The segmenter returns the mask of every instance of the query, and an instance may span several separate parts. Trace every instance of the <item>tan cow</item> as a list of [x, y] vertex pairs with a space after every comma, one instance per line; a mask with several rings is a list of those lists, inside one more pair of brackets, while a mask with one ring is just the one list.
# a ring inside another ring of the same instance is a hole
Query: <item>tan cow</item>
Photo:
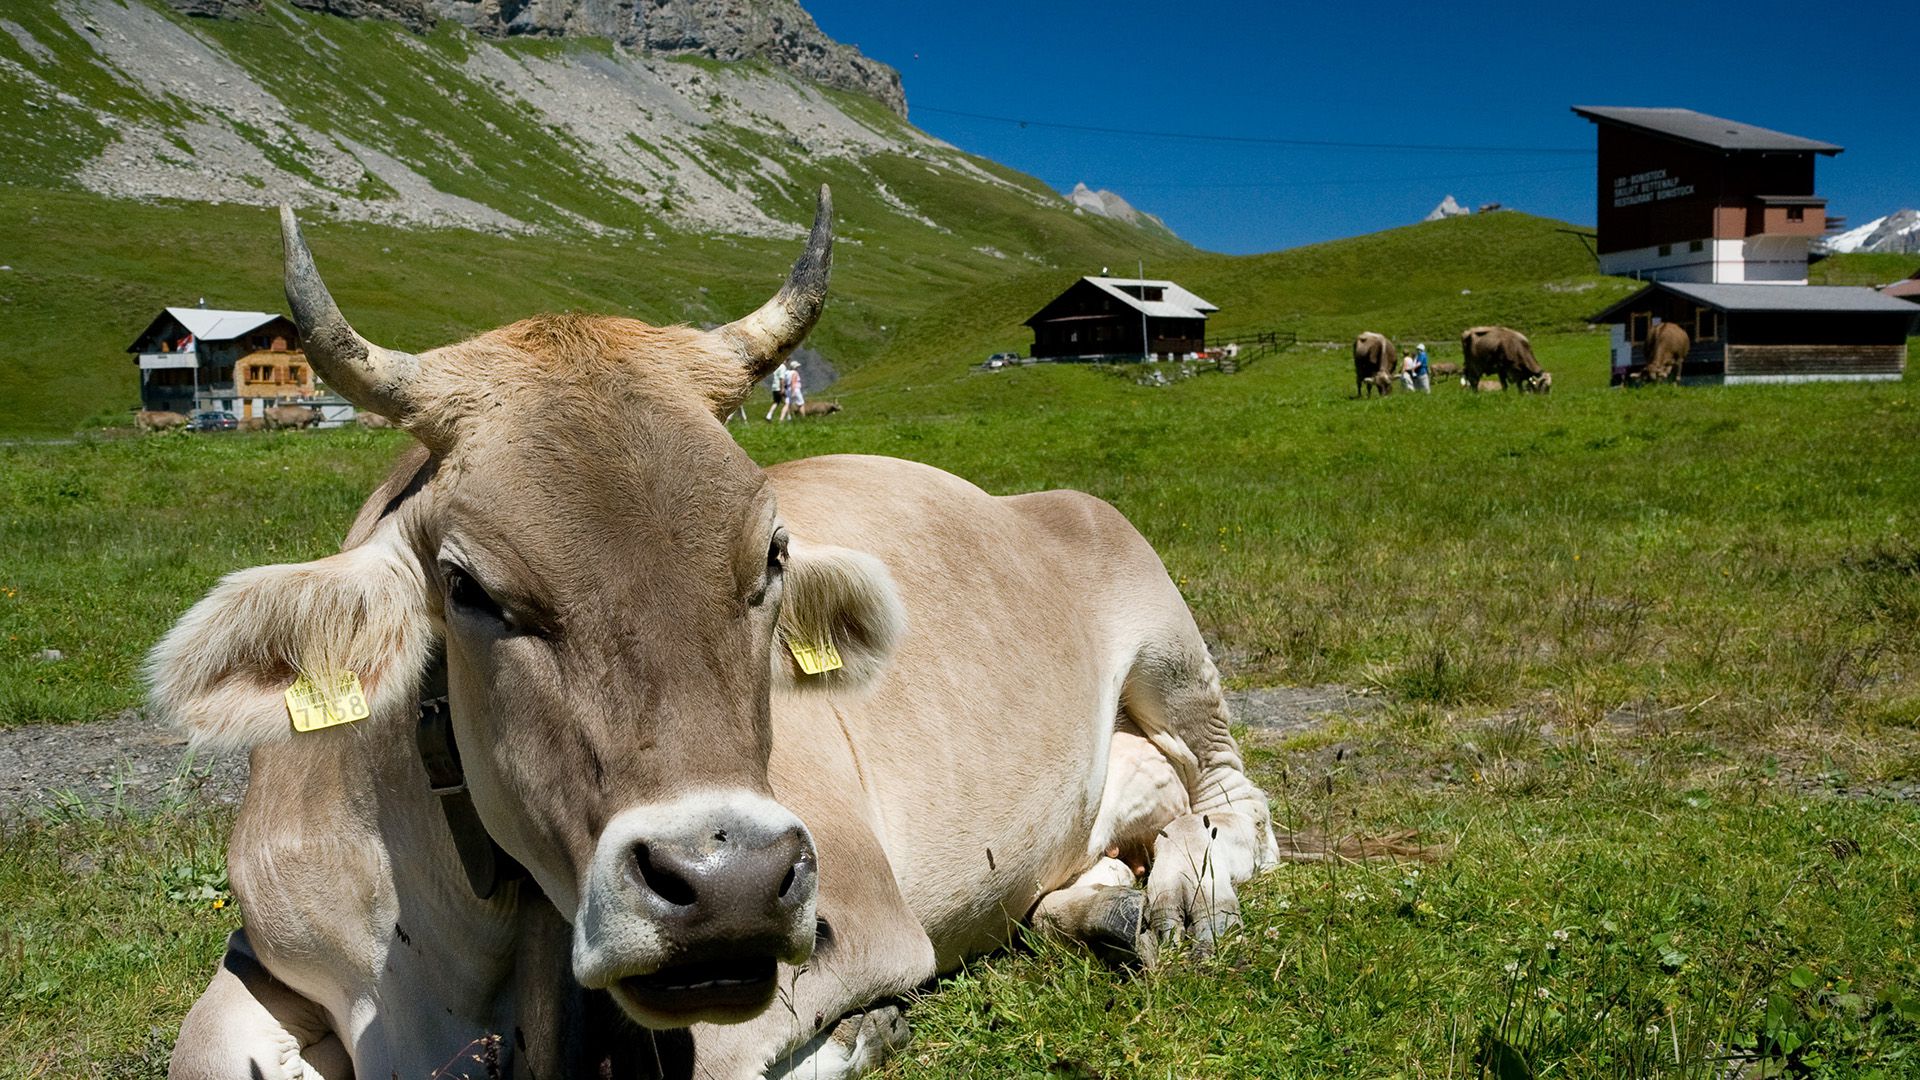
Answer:
[[1359, 335], [1352, 346], [1356, 381], [1356, 397], [1364, 398], [1369, 391], [1384, 397], [1391, 393], [1394, 377], [1399, 367], [1399, 355], [1393, 342], [1381, 334], [1369, 331]]
[[1682, 368], [1691, 346], [1690, 338], [1685, 329], [1676, 323], [1663, 321], [1651, 329], [1644, 348], [1646, 363], [1636, 382], [1678, 382]]
[[238, 421], [237, 430], [244, 432], [257, 432], [267, 430], [268, 426], [267, 420], [261, 416], [244, 417]]
[[393, 428], [393, 422], [378, 414], [363, 411], [356, 414], [356, 422], [359, 427], [369, 430], [383, 430]]
[[[1238, 919], [1234, 887], [1277, 857], [1265, 796], [1245, 777], [1213, 663], [1179, 594], [1150, 546], [1106, 503], [1070, 491], [997, 498], [934, 468], [880, 457], [824, 457], [759, 469], [720, 421], [811, 329], [825, 300], [831, 213], [825, 189], [808, 247], [781, 292], [754, 314], [713, 331], [583, 315], [541, 316], [416, 356], [380, 348], [354, 333], [325, 291], [290, 212], [283, 211], [289, 301], [316, 372], [357, 406], [392, 418], [421, 442], [368, 500], [339, 555], [233, 573], [166, 635], [149, 662], [155, 704], [203, 743], [252, 747], [252, 775], [228, 857], [245, 925], [181, 1030], [170, 1075], [180, 1080], [459, 1076], [478, 1047], [516, 1075], [595, 1075], [675, 1040], [628, 1026], [690, 1030], [696, 1076], [850, 1076], [876, 1065], [905, 1036], [897, 1009], [873, 1006], [1010, 939], [1022, 921], [1129, 950], [1185, 935], [1204, 946]], [[441, 678], [467, 790], [438, 804], [415, 741]], [[494, 882], [488, 841], [527, 869], [529, 880]], [[366, 720], [295, 733], [288, 715], [327, 721], [365, 702]], [[1125, 862], [1150, 844], [1152, 865], [1142, 894]], [[485, 836], [448, 824], [465, 798]], [[300, 672], [332, 693], [293, 687]]]
[[1462, 385], [1477, 392], [1483, 377], [1493, 375], [1498, 377], [1503, 390], [1516, 385], [1523, 392], [1547, 393], [1551, 387], [1551, 376], [1543, 371], [1534, 356], [1530, 343], [1524, 334], [1510, 328], [1499, 326], [1479, 326], [1463, 331], [1461, 339], [1464, 359]]
[[307, 406], [291, 405], [282, 405], [266, 409], [263, 416], [269, 429], [305, 429], [313, 426], [319, 422], [321, 415], [318, 410]]
[[178, 430], [187, 426], [190, 418], [177, 412], [142, 410], [136, 414], [136, 426], [141, 432], [151, 433]]
[[799, 414], [804, 417], [829, 415], [843, 411], [843, 406], [838, 401], [816, 401], [807, 402], [800, 407]]

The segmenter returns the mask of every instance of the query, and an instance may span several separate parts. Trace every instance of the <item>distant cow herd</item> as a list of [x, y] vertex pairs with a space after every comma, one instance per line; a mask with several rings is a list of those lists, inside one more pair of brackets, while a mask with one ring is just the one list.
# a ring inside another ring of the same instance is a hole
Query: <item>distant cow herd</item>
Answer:
[[[1503, 390], [1513, 386], [1524, 392], [1547, 394], [1552, 388], [1552, 375], [1539, 365], [1526, 335], [1504, 326], [1477, 326], [1461, 332], [1462, 365], [1432, 363], [1429, 374], [1442, 377], [1460, 376], [1462, 387], [1478, 392], [1484, 379], [1497, 377]], [[1374, 331], [1360, 333], [1352, 345], [1357, 397], [1363, 398], [1373, 393], [1384, 397], [1392, 391], [1395, 375], [1401, 371], [1400, 353], [1391, 339]], [[1677, 355], [1684, 357], [1687, 348], [1682, 331]]]

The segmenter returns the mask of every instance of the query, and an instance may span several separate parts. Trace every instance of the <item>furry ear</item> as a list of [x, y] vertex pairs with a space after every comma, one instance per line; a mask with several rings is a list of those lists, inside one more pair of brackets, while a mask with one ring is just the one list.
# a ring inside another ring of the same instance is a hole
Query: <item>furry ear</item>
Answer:
[[[776, 683], [799, 689], [858, 687], [876, 678], [906, 632], [906, 610], [886, 565], [872, 555], [838, 546], [809, 544], [795, 538], [790, 541], [784, 598], [775, 635], [774, 662]], [[805, 674], [795, 656], [796, 650], [818, 649], [830, 644], [842, 666], [815, 674]]]
[[231, 574], [182, 617], [150, 654], [146, 667], [151, 702], [160, 714], [189, 735], [194, 746], [242, 748], [288, 738], [293, 732], [284, 695], [298, 675], [348, 671], [357, 674], [374, 718], [402, 703], [411, 708], [432, 641], [421, 572], [400, 543], [397, 530], [388, 526], [359, 546], [313, 562], [256, 567]]

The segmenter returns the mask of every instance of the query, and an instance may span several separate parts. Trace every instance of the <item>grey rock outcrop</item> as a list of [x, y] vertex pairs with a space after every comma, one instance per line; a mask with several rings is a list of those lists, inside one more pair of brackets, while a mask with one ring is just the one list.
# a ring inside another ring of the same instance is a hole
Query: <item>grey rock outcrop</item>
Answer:
[[1106, 189], [1094, 190], [1081, 181], [1067, 197], [1079, 211], [1136, 225], [1145, 220], [1166, 229], [1165, 223], [1157, 217], [1139, 210], [1118, 194]]
[[[822, 85], [875, 97], [901, 116], [907, 115], [904, 93], [898, 71], [828, 37], [795, 0], [430, 0], [434, 12], [487, 36], [599, 36], [655, 56], [695, 55], [721, 61], [758, 60]], [[363, 3], [371, 0], [306, 0], [317, 3]]]
[[417, 32], [424, 32], [431, 28], [436, 18], [425, 0], [290, 0], [294, 5], [303, 9], [355, 19], [382, 19], [400, 23]]
[[1464, 216], [1470, 213], [1468, 209], [1457, 202], [1453, 194], [1448, 194], [1443, 199], [1423, 220], [1429, 222], [1451, 217]]
[[263, 0], [166, 0], [167, 5], [185, 15], [207, 18], [232, 18], [262, 10]]

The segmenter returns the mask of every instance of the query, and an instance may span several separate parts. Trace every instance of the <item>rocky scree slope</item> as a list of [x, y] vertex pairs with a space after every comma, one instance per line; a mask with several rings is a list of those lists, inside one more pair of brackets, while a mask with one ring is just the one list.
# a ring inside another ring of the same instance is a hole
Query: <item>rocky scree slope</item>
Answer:
[[[915, 230], [981, 258], [1049, 262], [1047, 253], [1018, 247], [1019, 230], [977, 235], [982, 206], [1073, 217], [1073, 204], [1032, 179], [972, 157], [911, 127], [900, 115], [897, 74], [826, 38], [791, 0], [296, 0], [55, 0], [0, 13], [0, 174], [17, 186], [85, 189], [109, 197], [314, 206], [333, 216], [407, 226], [452, 226], [502, 233], [653, 238], [656, 231], [789, 238], [802, 234], [820, 180], [874, 204], [863, 218], [871, 231]], [[221, 17], [182, 16], [175, 4]]]

